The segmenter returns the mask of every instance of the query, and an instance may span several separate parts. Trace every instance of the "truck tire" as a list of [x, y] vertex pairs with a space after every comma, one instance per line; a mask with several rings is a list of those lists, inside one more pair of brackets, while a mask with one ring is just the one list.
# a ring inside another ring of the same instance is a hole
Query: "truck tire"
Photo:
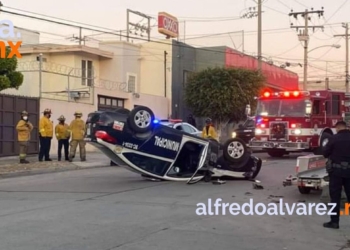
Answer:
[[228, 140], [227, 140], [223, 146], [223, 153], [225, 160], [233, 164], [238, 163], [245, 162], [245, 163], [249, 160], [250, 156], [250, 152], [249, 152], [245, 142], [241, 139], [237, 138], [232, 138]]
[[299, 192], [302, 194], [309, 194], [311, 192], [311, 188], [309, 187], [302, 187], [298, 186]]
[[153, 122], [155, 118], [153, 111], [147, 107], [143, 106], [138, 106], [131, 111], [128, 118], [128, 123], [131, 129], [136, 133], [145, 133], [151, 131], [153, 123]]

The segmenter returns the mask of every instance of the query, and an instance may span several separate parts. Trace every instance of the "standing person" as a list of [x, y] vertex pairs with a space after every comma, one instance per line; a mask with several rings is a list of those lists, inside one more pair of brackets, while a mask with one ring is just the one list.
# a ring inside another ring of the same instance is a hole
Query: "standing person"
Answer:
[[42, 162], [44, 157], [45, 157], [45, 161], [53, 161], [50, 158], [51, 141], [53, 137], [53, 123], [50, 119], [52, 113], [50, 109], [45, 109], [43, 113], [43, 117], [40, 119], [39, 124], [39, 130], [40, 146], [39, 157], [39, 161]]
[[193, 126], [196, 127], [196, 121], [191, 113], [188, 117], [187, 122]]
[[205, 138], [211, 138], [217, 140], [218, 140], [218, 137], [215, 129], [212, 123], [212, 122], [211, 118], [207, 118], [209, 119], [206, 119], [206, 126], [204, 126], [202, 133], [202, 137]]
[[78, 111], [74, 114], [75, 118], [71, 123], [69, 127], [69, 129], [71, 133], [71, 137], [72, 139], [70, 143], [70, 151], [69, 160], [71, 163], [75, 155], [77, 147], [79, 144], [79, 149], [81, 161], [86, 161], [86, 151], [85, 147], [86, 143], [84, 140], [84, 137], [86, 129], [85, 127], [85, 123], [81, 118], [83, 113]]
[[64, 152], [65, 160], [68, 161], [69, 159], [69, 142], [70, 136], [69, 127], [65, 122], [66, 118], [62, 115], [58, 118], [59, 124], [56, 125], [55, 130], [55, 134], [58, 141], [58, 161], [61, 161], [62, 155], [62, 147], [64, 148]]
[[19, 155], [20, 163], [22, 164], [26, 164], [30, 162], [26, 160], [28, 145], [29, 140], [30, 142], [30, 135], [33, 129], [33, 125], [29, 122], [28, 117], [28, 112], [26, 111], [22, 111], [21, 114], [21, 118], [17, 124], [16, 129], [18, 133], [19, 151]]
[[350, 155], [349, 151], [350, 147], [350, 131], [346, 128], [346, 124], [344, 121], [340, 121], [335, 124], [337, 135], [333, 135], [323, 149], [323, 157], [328, 158], [327, 167], [327, 171], [329, 175], [329, 190], [331, 201], [331, 203], [337, 203], [335, 211], [331, 211], [337, 215], [331, 215], [331, 220], [328, 222], [322, 225], [327, 228], [337, 229], [339, 228], [340, 206], [341, 197], [342, 191], [343, 186], [349, 203], [350, 201]]

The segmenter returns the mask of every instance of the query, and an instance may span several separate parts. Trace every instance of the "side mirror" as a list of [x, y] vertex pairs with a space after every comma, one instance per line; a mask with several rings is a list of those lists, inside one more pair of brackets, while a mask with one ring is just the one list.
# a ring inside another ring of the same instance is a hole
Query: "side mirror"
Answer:
[[238, 127], [240, 128], [238, 129], [243, 129], [245, 127], [241, 124], [240, 123]]
[[245, 115], [250, 116], [251, 114], [251, 108], [249, 104], [247, 104], [246, 107], [245, 111]]

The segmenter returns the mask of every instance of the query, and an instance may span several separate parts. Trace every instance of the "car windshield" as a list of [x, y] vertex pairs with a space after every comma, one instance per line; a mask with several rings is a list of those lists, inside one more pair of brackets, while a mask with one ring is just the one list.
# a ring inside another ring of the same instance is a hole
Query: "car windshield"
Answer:
[[257, 111], [257, 115], [268, 116], [279, 116], [284, 117], [282, 116], [297, 117], [302, 117], [306, 115], [306, 108], [307, 104], [305, 100], [301, 99], [274, 99], [270, 100], [261, 100], [258, 102]]

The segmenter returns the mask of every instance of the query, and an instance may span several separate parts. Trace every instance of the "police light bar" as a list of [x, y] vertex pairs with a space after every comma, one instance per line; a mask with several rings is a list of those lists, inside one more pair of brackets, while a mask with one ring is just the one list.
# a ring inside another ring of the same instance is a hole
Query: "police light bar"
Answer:
[[294, 97], [309, 96], [310, 94], [310, 92], [308, 91], [300, 91], [294, 90], [296, 91], [287, 91], [275, 92], [271, 92], [267, 91], [263, 93], [263, 96], [264, 98], [283, 97], [287, 98]]

